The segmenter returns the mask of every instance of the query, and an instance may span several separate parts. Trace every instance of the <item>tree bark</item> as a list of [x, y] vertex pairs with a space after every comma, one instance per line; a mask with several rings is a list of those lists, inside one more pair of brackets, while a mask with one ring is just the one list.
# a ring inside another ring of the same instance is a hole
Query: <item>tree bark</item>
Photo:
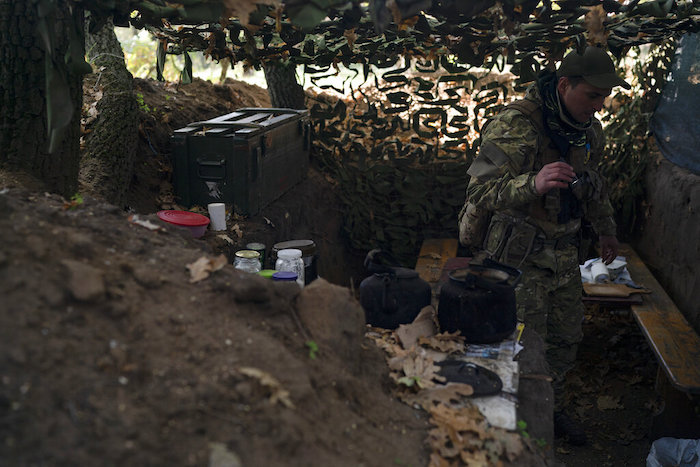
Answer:
[[93, 34], [86, 33], [86, 53], [98, 77], [96, 85], [102, 90], [102, 97], [97, 103], [98, 116], [85, 139], [85, 151], [81, 165], [80, 179], [84, 187], [97, 196], [117, 206], [124, 207], [126, 200], [126, 195], [132, 178], [137, 146], [139, 118], [137, 101], [133, 89], [133, 77], [127, 70], [121, 45], [115, 35], [112, 21], [108, 20], [100, 30]]
[[304, 91], [301, 85], [297, 83], [295, 72], [295, 65], [281, 61], [269, 61], [264, 64], [264, 71], [272, 107], [278, 108], [305, 109], [305, 96]]
[[72, 116], [52, 154], [48, 153], [49, 147], [47, 115], [46, 56], [45, 44], [37, 32], [39, 2], [27, 1], [0, 0], [0, 166], [29, 173], [44, 181], [48, 189], [67, 197], [76, 193], [78, 176], [80, 120], [82, 101], [82, 75], [70, 71], [64, 60], [68, 49], [71, 30], [76, 24], [82, 24], [83, 11], [66, 0], [56, 0], [57, 7], [46, 22], [54, 37], [49, 56], [67, 85]]

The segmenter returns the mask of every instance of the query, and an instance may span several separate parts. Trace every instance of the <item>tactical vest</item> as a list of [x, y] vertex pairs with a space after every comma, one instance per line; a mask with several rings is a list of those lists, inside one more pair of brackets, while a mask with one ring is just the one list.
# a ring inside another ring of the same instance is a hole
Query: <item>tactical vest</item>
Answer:
[[[561, 160], [562, 155], [549, 136], [544, 126], [541, 104], [535, 101], [527, 99], [520, 99], [509, 104], [505, 109], [515, 109], [528, 118], [538, 132], [537, 146], [538, 150], [531, 167], [524, 167], [522, 172], [538, 172], [544, 165]], [[546, 194], [538, 198], [528, 205], [526, 209], [517, 210], [522, 215], [525, 211], [532, 222], [537, 225], [546, 233], [552, 230], [552, 224], [556, 225], [560, 208], [560, 189], [553, 189]], [[568, 153], [562, 158], [573, 167], [575, 172], [580, 173], [589, 162], [591, 155], [591, 148], [597, 147], [600, 136], [598, 128], [600, 123], [595, 122], [586, 132], [586, 147], [570, 146]], [[571, 219], [564, 227], [564, 232], [571, 233], [577, 231], [580, 225], [580, 219]]]

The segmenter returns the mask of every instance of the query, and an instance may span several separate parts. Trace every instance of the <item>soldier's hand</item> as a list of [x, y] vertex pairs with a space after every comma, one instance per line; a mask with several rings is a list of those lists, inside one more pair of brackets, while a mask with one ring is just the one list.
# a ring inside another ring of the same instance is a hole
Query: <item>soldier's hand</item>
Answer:
[[566, 163], [561, 161], [546, 164], [537, 174], [535, 178], [535, 187], [538, 194], [543, 195], [554, 188], [566, 188], [570, 182], [574, 179], [576, 175], [573, 167]]
[[617, 238], [614, 236], [610, 236], [600, 235], [599, 239], [601, 254], [604, 264], [608, 265], [617, 257], [619, 248], [619, 244]]

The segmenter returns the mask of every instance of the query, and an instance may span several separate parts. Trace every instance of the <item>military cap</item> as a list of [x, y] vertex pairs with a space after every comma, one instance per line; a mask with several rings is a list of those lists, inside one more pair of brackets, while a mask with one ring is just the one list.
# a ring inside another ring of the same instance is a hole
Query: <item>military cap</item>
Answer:
[[596, 87], [606, 89], [610, 89], [616, 86], [621, 86], [626, 89], [630, 89], [630, 85], [616, 74], [614, 63], [606, 51], [601, 48], [592, 46], [588, 46], [582, 55], [575, 50], [566, 55], [562, 61], [557, 71], [557, 77], [567, 77], [580, 76], [588, 83]]

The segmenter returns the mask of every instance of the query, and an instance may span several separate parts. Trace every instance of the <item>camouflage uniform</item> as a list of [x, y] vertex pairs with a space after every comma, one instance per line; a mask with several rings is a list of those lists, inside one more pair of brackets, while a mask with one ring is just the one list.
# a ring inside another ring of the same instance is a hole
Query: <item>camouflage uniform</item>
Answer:
[[[516, 289], [518, 318], [537, 331], [547, 342], [547, 358], [554, 381], [555, 394], [561, 394], [564, 376], [574, 363], [578, 344], [582, 338], [583, 306], [581, 300], [582, 291], [576, 238], [581, 226], [581, 218], [572, 218], [563, 223], [559, 218], [561, 193], [558, 188], [540, 196], [535, 189], [535, 176], [544, 164], [561, 160], [561, 156], [542, 126], [542, 102], [537, 87], [532, 86], [520, 104], [510, 105], [488, 124], [483, 134], [479, 154], [469, 169], [470, 181], [467, 191], [467, 199], [478, 208], [493, 212], [484, 244], [485, 252], [495, 259], [523, 270], [522, 280]], [[598, 235], [615, 235], [616, 227], [612, 216], [613, 210], [607, 197], [602, 179], [595, 170], [605, 145], [600, 122], [594, 118], [585, 136], [586, 146], [571, 146], [564, 160], [572, 166], [580, 178], [584, 173], [588, 181], [586, 197], [581, 202], [583, 216], [590, 222]], [[560, 397], [555, 404], [561, 405]]]

